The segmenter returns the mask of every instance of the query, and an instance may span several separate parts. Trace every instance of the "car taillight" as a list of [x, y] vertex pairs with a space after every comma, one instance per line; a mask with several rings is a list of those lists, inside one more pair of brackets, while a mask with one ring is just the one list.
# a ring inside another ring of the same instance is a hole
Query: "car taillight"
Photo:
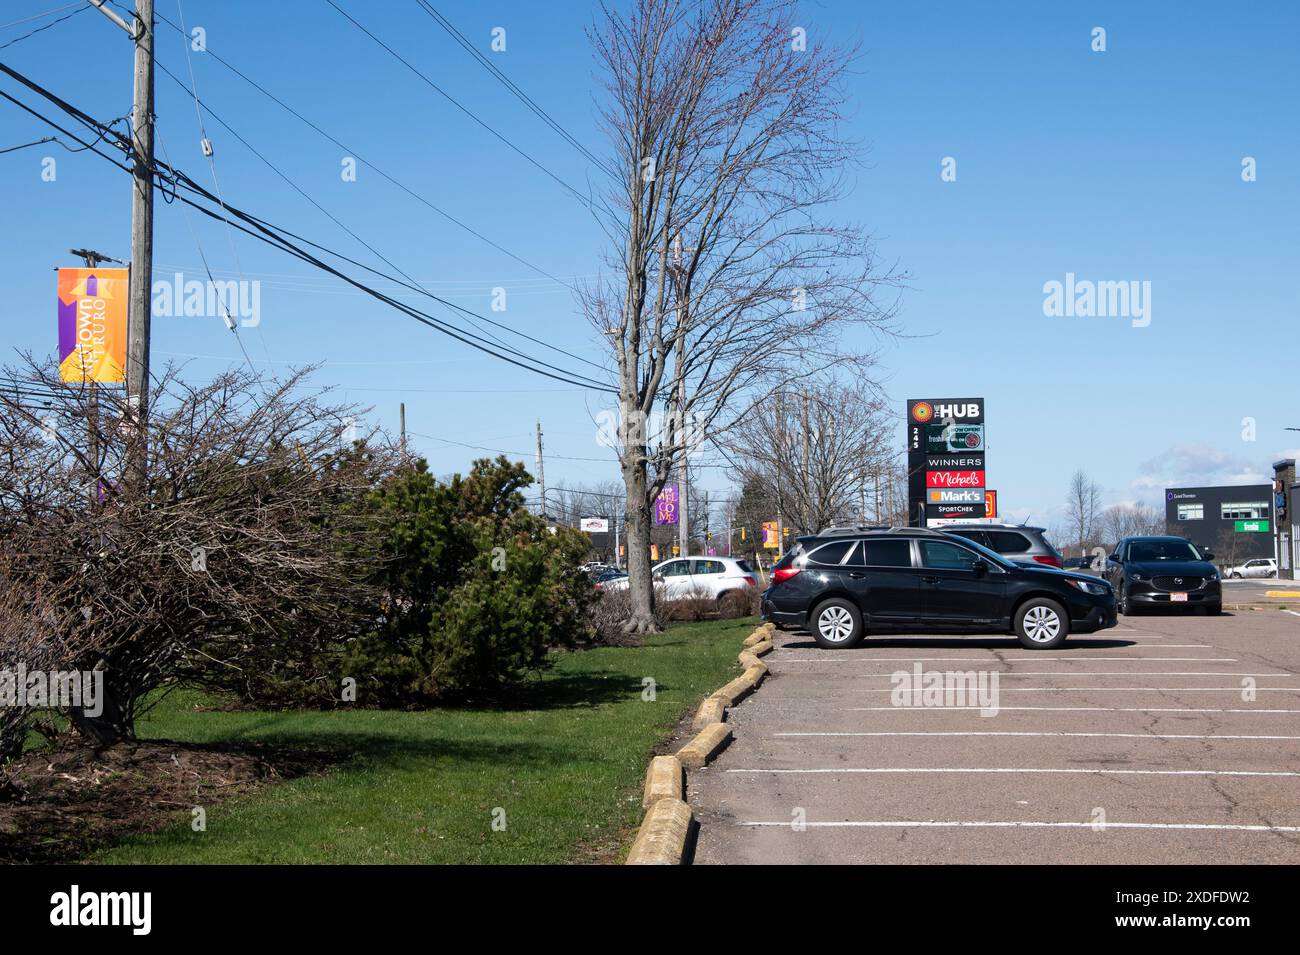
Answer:
[[1059, 568], [1062, 568], [1062, 561], [1060, 557], [1052, 555], [1034, 555], [1033, 559], [1037, 562]]
[[794, 566], [784, 568], [780, 568], [773, 571], [772, 578], [774, 584], [782, 583], [792, 578], [800, 573], [801, 568]]
[[751, 575], [745, 575], [744, 578], [746, 581], [747, 585], [752, 587], [756, 585], [757, 581], [755, 577]]

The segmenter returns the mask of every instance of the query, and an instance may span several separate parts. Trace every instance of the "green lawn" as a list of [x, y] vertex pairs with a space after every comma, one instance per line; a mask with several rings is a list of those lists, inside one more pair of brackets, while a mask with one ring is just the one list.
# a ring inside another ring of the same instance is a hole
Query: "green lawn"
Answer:
[[[206, 832], [192, 832], [189, 812], [179, 813], [176, 824], [157, 833], [130, 837], [95, 855], [95, 861], [116, 863], [560, 863], [582, 857], [583, 847], [606, 846], [640, 816], [640, 789], [649, 753], [688, 708], [735, 675], [741, 642], [756, 624], [754, 618], [678, 626], [636, 648], [606, 648], [556, 655], [556, 666], [538, 681], [529, 710], [443, 709], [412, 713], [388, 711], [196, 712], [197, 694], [175, 693], [154, 709], [138, 727], [141, 736], [200, 742], [248, 740], [342, 751], [352, 756], [329, 773], [275, 784], [255, 794], [208, 809]], [[644, 677], [656, 681], [656, 701], [642, 701]], [[495, 808], [505, 810], [505, 831], [492, 830]]]

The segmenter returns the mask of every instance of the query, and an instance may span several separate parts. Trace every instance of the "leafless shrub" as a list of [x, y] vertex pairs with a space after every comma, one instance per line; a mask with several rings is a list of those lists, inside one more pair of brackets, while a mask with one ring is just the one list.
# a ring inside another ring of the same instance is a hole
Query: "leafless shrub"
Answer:
[[70, 711], [74, 726], [101, 744], [133, 735], [134, 721], [150, 691], [181, 678], [262, 670], [276, 661], [299, 659], [315, 645], [361, 626], [379, 596], [370, 592], [366, 548], [354, 546], [370, 530], [358, 501], [396, 459], [388, 450], [353, 433], [360, 409], [328, 405], [303, 389], [305, 372], [272, 383], [233, 371], [200, 385], [186, 384], [170, 368], [154, 383], [146, 429], [146, 477], [126, 477], [126, 444], [142, 437], [120, 390], [62, 384], [54, 367], [30, 362], [9, 376], [24, 385], [0, 394], [0, 561], [9, 573], [6, 581], [19, 595], [35, 593], [43, 581], [60, 581], [59, 606], [84, 615], [73, 644], [64, 648], [73, 668], [105, 670], [106, 697], [100, 717]]

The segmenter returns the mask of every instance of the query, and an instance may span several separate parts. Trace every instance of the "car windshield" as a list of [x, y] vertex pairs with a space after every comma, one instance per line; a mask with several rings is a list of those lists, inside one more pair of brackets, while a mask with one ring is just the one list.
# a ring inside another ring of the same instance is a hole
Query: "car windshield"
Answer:
[[1128, 560], [1143, 562], [1154, 561], [1199, 561], [1203, 559], [1195, 547], [1189, 542], [1181, 540], [1134, 541], [1130, 545]]
[[[1002, 555], [979, 543], [964, 536], [960, 538], [962, 544], [977, 551], [986, 559], [990, 562], [1004, 568], [1010, 568], [1015, 566], [1014, 562], [1010, 561]], [[951, 536], [961, 536], [955, 534]]]

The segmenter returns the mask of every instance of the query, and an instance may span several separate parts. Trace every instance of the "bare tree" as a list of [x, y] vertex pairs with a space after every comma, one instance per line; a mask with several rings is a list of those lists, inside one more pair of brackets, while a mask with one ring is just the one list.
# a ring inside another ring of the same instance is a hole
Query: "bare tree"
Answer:
[[858, 389], [823, 380], [811, 380], [797, 394], [780, 395], [736, 426], [726, 438], [743, 485], [754, 483], [768, 499], [780, 502], [783, 521], [799, 533], [811, 533], [829, 525], [869, 521], [875, 518], [879, 482], [888, 469], [888, 422], [881, 403], [863, 396]]
[[[610, 278], [585, 287], [580, 300], [589, 319], [610, 346], [618, 376], [620, 465], [626, 493], [631, 609], [629, 631], [654, 629], [653, 592], [648, 560], [651, 501], [684, 457], [744, 418], [755, 402], [803, 373], [850, 365], [866, 384], [870, 360], [843, 347], [853, 329], [892, 330], [892, 311], [875, 301], [882, 285], [897, 285], [901, 277], [883, 273], [862, 228], [828, 222], [826, 207], [844, 192], [842, 175], [856, 158], [856, 147], [842, 138], [843, 83], [851, 55], [805, 37], [791, 0], [637, 0], [628, 14], [608, 8], [591, 36], [608, 94], [601, 113], [616, 154], [614, 166], [621, 180], [609, 197]], [[662, 411], [671, 423], [653, 435], [648, 424]]]
[[1164, 517], [1145, 503], [1112, 505], [1102, 512], [1100, 524], [1100, 534], [1106, 543], [1113, 544], [1126, 537], [1133, 536], [1159, 534], [1164, 533]]
[[353, 440], [360, 411], [304, 395], [301, 373], [281, 382], [262, 382], [244, 373], [228, 372], [201, 386], [185, 385], [170, 368], [152, 386], [146, 476], [127, 482], [127, 408], [122, 391], [63, 385], [54, 366], [29, 363], [23, 390], [0, 394], [0, 562], [6, 586], [37, 595], [47, 581], [57, 581], [60, 612], [82, 614], [77, 644], [63, 648], [62, 660], [72, 668], [105, 672], [105, 701], [100, 715], [70, 710], [72, 723], [101, 745], [132, 736], [135, 718], [154, 690], [187, 675], [201, 679], [210, 672], [266, 676], [266, 671], [373, 620], [380, 596], [370, 584], [370, 553], [361, 545], [371, 524], [359, 501], [396, 462], [395, 453], [373, 445], [367, 450]]
[[1084, 470], [1079, 469], [1072, 476], [1067, 494], [1065, 507], [1068, 531], [1072, 542], [1083, 551], [1097, 543], [1100, 533], [1099, 521], [1102, 509], [1101, 498], [1101, 488], [1089, 478]]

